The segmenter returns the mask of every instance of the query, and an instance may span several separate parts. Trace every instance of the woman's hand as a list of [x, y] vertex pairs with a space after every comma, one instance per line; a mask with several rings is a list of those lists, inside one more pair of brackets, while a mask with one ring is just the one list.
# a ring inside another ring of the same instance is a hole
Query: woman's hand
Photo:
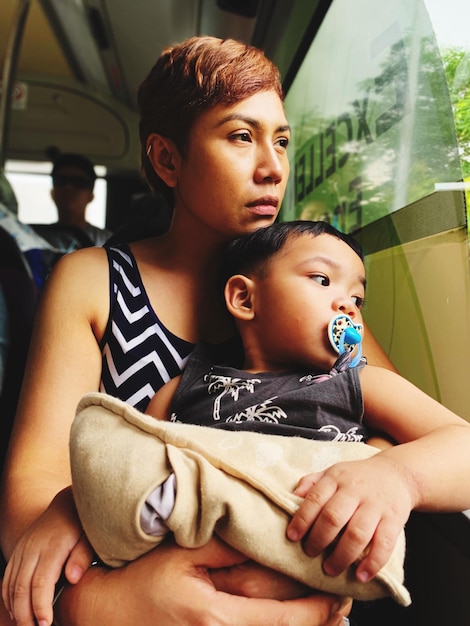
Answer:
[[283, 600], [290, 600], [308, 596], [312, 594], [312, 589], [282, 573], [272, 570], [251, 560], [246, 560], [241, 563], [218, 569], [210, 569], [208, 572], [212, 582], [217, 590], [236, 595], [253, 598]]
[[391, 555], [398, 537], [406, 522], [414, 504], [410, 487], [402, 470], [381, 452], [366, 460], [339, 463], [324, 471], [303, 477], [294, 492], [305, 499], [287, 527], [287, 536], [293, 541], [304, 540], [304, 551], [311, 556], [316, 556], [329, 547], [333, 550], [324, 563], [324, 571], [331, 576], [338, 575], [353, 563], [360, 561], [356, 571], [357, 579], [365, 583], [373, 578], [386, 563]]
[[333, 596], [319, 594], [294, 600], [254, 599], [231, 594], [215, 589], [208, 570], [225, 569], [233, 565], [239, 565], [247, 559], [217, 539], [213, 540], [203, 548], [190, 550], [180, 548], [169, 542], [122, 568], [115, 570], [106, 570], [96, 567], [90, 569], [79, 584], [66, 589], [56, 606], [56, 621], [59, 626], [102, 626], [107, 623], [116, 626], [127, 626], [132, 623], [141, 626], [191, 626], [206, 624], [225, 626], [336, 626], [344, 624], [342, 615], [347, 615], [351, 607], [350, 601], [343, 601]]
[[10, 626], [14, 625], [9, 614], [6, 609], [6, 608], [2, 602], [0, 602], [0, 626]]
[[64, 564], [66, 577], [70, 583], [78, 582], [90, 564], [93, 554], [89, 545], [83, 535], [73, 501], [70, 488], [66, 488], [56, 496], [47, 509], [25, 533], [19, 541], [7, 565], [2, 587], [2, 595], [6, 608], [19, 626], [49, 626], [53, 620], [52, 602], [56, 583], [60, 577]]

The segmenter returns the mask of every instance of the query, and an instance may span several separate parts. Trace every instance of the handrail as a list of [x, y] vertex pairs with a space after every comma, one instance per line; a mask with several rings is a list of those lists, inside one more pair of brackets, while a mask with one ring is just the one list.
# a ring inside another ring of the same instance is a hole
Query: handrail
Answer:
[[0, 102], [0, 173], [4, 170], [8, 145], [9, 125], [11, 106], [11, 102], [14, 84], [15, 73], [25, 25], [31, 1], [32, 0], [18, 0], [16, 14], [13, 18], [8, 37], [3, 71], [2, 88], [2, 96]]

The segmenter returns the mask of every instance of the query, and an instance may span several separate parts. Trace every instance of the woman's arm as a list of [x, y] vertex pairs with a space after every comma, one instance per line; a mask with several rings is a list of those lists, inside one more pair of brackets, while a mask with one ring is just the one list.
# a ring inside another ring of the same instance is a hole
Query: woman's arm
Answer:
[[73, 562], [67, 572], [71, 581], [77, 581], [90, 564], [91, 551], [86, 542], [81, 540], [82, 530], [71, 498], [64, 491], [70, 483], [68, 444], [70, 427], [78, 401], [85, 392], [98, 389], [101, 367], [100, 353], [95, 335], [105, 326], [108, 307], [108, 273], [105, 252], [98, 249], [89, 249], [62, 259], [53, 272], [41, 299], [21, 395], [5, 468], [1, 506], [1, 539], [3, 552], [9, 560], [2, 591], [7, 607], [25, 624], [32, 623], [31, 604], [39, 611], [35, 614], [50, 623], [52, 616], [51, 603], [54, 586], [66, 561], [73, 552]]
[[363, 354], [367, 357], [368, 364], [381, 367], [394, 372], [397, 372], [397, 370], [366, 324], [364, 324]]
[[[73, 512], [67, 513], [67, 487], [70, 483], [68, 444], [70, 427], [79, 400], [85, 393], [98, 389], [101, 367], [101, 358], [98, 342], [106, 325], [109, 306], [108, 270], [105, 252], [99, 249], [87, 249], [72, 254], [59, 262], [48, 281], [39, 310], [24, 383], [5, 470], [0, 507], [0, 538], [3, 551], [8, 558], [29, 527], [43, 514], [50, 534], [49, 516], [53, 516], [53, 532], [58, 539], [68, 532], [60, 518], [65, 515], [68, 525], [75, 528]], [[215, 556], [208, 552], [162, 547], [122, 569], [110, 571], [97, 567], [88, 569], [80, 582], [69, 587], [57, 605], [57, 620], [64, 625], [133, 624], [192, 625], [208, 621], [214, 611], [221, 624], [281, 624], [331, 626], [342, 623], [339, 615], [327, 622], [335, 598], [323, 596], [284, 603], [262, 600], [251, 600], [216, 592], [207, 574], [207, 569], [230, 566], [244, 558], [216, 550]], [[85, 548], [70, 557], [67, 566], [87, 569], [89, 554]], [[20, 599], [31, 613], [29, 595]], [[62, 490], [64, 499], [54, 497]], [[40, 602], [47, 604], [50, 600], [42, 598]], [[32, 547], [37, 552], [37, 540]], [[265, 592], [270, 598], [273, 590]]]
[[[210, 569], [229, 573], [228, 567], [243, 562], [244, 557], [218, 540], [214, 539], [201, 549], [184, 550], [168, 542], [123, 568], [115, 570], [90, 569], [80, 583], [66, 590], [58, 604], [56, 619], [58, 626], [101, 626], [106, 623], [115, 626], [126, 626], [137, 623], [141, 626], [192, 626], [204, 623], [219, 624], [223, 626], [318, 626], [344, 626], [342, 615], [347, 615], [351, 608], [351, 602], [323, 594], [285, 601], [249, 598], [217, 591], [210, 580]], [[258, 587], [259, 594], [274, 598], [277, 579], [275, 574], [271, 588]]]
[[3, 551], [9, 557], [18, 539], [26, 529], [45, 509], [56, 494], [70, 483], [68, 444], [70, 426], [74, 417], [77, 404], [84, 393], [98, 389], [101, 367], [101, 357], [95, 334], [105, 325], [108, 308], [108, 272], [104, 250], [94, 248], [80, 251], [60, 260], [51, 275], [40, 303], [21, 395], [10, 443], [9, 453], [6, 462], [0, 512], [0, 538]]

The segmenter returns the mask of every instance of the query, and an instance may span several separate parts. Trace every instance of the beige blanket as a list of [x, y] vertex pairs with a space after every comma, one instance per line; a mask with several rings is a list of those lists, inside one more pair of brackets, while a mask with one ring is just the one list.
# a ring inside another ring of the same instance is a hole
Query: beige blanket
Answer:
[[184, 424], [163, 422], [143, 414], [121, 401], [105, 394], [94, 393], [86, 395], [80, 402], [72, 428], [70, 447], [74, 496], [83, 527], [94, 548], [103, 561], [113, 567], [123, 565], [155, 547], [162, 539], [144, 534], [139, 522], [141, 508], [148, 495], [174, 471], [176, 477], [177, 492], [175, 507], [167, 522], [178, 544], [189, 549], [207, 544], [214, 532], [239, 551], [258, 562], [288, 575], [316, 589], [365, 600], [391, 595], [401, 605], [410, 604], [410, 596], [403, 584], [404, 531], [389, 561], [372, 582], [364, 584], [355, 579], [354, 568], [336, 577], [326, 576], [322, 568], [322, 556], [314, 558], [305, 555], [300, 544], [286, 539], [286, 526], [302, 500], [292, 493], [300, 477], [308, 473], [320, 471], [337, 462], [369, 457], [378, 450], [362, 443], [318, 442], [310, 440], [247, 432], [236, 432]]

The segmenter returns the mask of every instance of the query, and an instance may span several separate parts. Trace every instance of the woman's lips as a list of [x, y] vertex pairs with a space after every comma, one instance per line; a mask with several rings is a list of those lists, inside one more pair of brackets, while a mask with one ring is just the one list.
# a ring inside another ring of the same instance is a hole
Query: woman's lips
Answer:
[[253, 213], [257, 215], [268, 216], [272, 216], [276, 214], [279, 201], [276, 197], [264, 197], [256, 200], [247, 204], [247, 208]]

